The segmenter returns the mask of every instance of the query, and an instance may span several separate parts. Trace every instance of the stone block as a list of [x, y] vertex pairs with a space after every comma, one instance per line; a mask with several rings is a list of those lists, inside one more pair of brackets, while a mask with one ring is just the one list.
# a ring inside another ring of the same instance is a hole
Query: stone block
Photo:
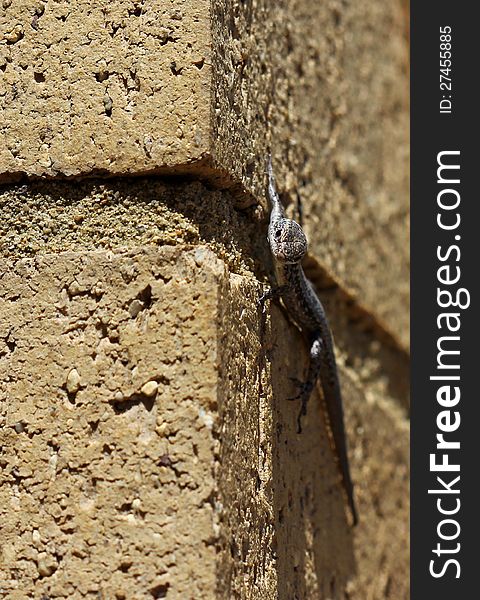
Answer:
[[303, 376], [308, 358], [303, 338], [274, 304], [264, 320], [256, 305], [260, 285], [251, 276], [234, 273], [205, 245], [46, 254], [27, 259], [1, 259], [0, 333], [1, 469], [0, 484], [1, 561], [0, 592], [10, 600], [33, 596], [78, 599], [94, 595], [111, 599], [249, 598], [258, 600], [299, 597], [378, 598], [408, 598], [408, 428], [386, 381], [367, 382], [381, 354], [358, 357], [354, 369], [344, 347], [342, 330], [336, 330], [352, 466], [361, 523], [352, 531], [319, 394], [312, 395], [302, 435], [295, 434], [298, 405], [286, 400], [292, 387], [289, 376]]

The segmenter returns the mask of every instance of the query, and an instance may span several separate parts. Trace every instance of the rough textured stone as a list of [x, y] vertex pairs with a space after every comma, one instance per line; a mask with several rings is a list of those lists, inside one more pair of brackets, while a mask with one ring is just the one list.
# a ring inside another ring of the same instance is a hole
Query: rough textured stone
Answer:
[[328, 430], [319, 394], [312, 395], [302, 435], [296, 433], [297, 404], [285, 400], [295, 392], [289, 377], [303, 378], [307, 365], [307, 354], [302, 335], [283, 318], [280, 309], [272, 306], [265, 330], [248, 309], [251, 303], [250, 285], [239, 277], [233, 277], [222, 296], [226, 299], [221, 327], [230, 333], [223, 341], [222, 356], [220, 417], [223, 426], [220, 462], [223, 471], [219, 483], [224, 512], [220, 534], [220, 598], [264, 599], [319, 598], [371, 600], [409, 598], [409, 521], [408, 468], [409, 439], [408, 422], [389, 394], [389, 380], [377, 377], [371, 381], [378, 355], [357, 356], [353, 369], [350, 343], [346, 344], [342, 326], [335, 330], [344, 398], [353, 477], [360, 514], [360, 525], [352, 531], [334, 452], [330, 447]]
[[[0, 394], [2, 407], [1, 546], [0, 588], [6, 598], [82, 598], [94, 595], [108, 599], [187, 598], [211, 598], [215, 583], [215, 496], [214, 457], [218, 443], [212, 432], [217, 407], [216, 354], [216, 323], [210, 318], [218, 303], [214, 287], [224, 268], [214, 255], [166, 248], [162, 252], [67, 254], [20, 261], [9, 268], [2, 262], [2, 297], [0, 303]], [[142, 308], [133, 318], [128, 307], [138, 300]], [[154, 397], [144, 389], [153, 380], [158, 386]], [[78, 373], [76, 386], [70, 387], [72, 369]]]
[[[1, 591], [12, 600], [28, 597], [83, 598], [94, 594], [109, 598], [267, 598], [318, 597], [371, 599], [408, 597], [408, 433], [404, 416], [395, 406], [388, 380], [377, 378], [368, 385], [381, 354], [352, 358], [341, 327], [336, 330], [352, 462], [362, 524], [354, 531], [350, 529], [339, 477], [318, 395], [313, 396], [302, 436], [295, 433], [297, 405], [286, 401], [292, 385], [288, 376], [302, 376], [308, 358], [302, 337], [273, 305], [265, 322], [255, 305], [260, 286], [253, 276], [233, 274], [207, 246], [172, 247], [38, 255], [35, 259], [2, 260], [0, 316], [0, 398], [2, 402], [1, 550]], [[144, 392], [151, 381], [158, 385], [154, 396]]]
[[53, 0], [40, 1], [8, 0], [0, 14], [0, 86], [0, 106], [2, 113], [3, 142], [0, 151], [0, 169], [4, 174], [53, 175], [67, 176], [96, 173], [136, 173], [198, 161], [209, 148], [210, 78], [208, 74], [210, 59], [209, 2], [205, 0], [186, 1], [118, 0], [112, 2]]
[[[0, 11], [0, 180], [25, 183], [1, 185], [0, 198], [0, 596], [13, 600], [56, 598], [120, 600], [161, 598], [381, 600], [408, 599], [408, 356], [402, 348], [408, 347], [408, 82], [405, 2], [372, 0], [361, 6], [337, 1], [117, 0], [110, 2], [51, 0], [3, 0]], [[274, 304], [263, 319], [255, 303], [272, 270], [265, 235], [265, 155], [271, 149], [279, 188], [292, 216], [302, 212], [311, 248], [305, 267], [325, 303], [334, 333], [344, 396], [352, 467], [361, 524], [352, 531], [319, 394], [313, 395], [301, 437], [295, 433], [297, 404], [285, 401], [293, 392], [290, 376], [303, 376], [308, 355], [302, 337]], [[104, 180], [78, 179], [78, 175], [167, 175]]]
[[253, 179], [258, 198], [264, 193], [263, 174], [267, 147], [272, 150], [279, 188], [296, 203], [301, 198], [306, 231], [311, 243], [311, 250], [331, 275], [387, 324], [406, 348], [409, 342], [409, 232], [408, 228], [409, 188], [408, 20], [403, 0], [344, 4], [336, 0], [245, 3], [217, 0], [212, 11], [214, 39], [218, 39], [217, 52], [213, 51], [213, 74], [216, 111], [214, 125], [216, 159], [248, 187]]
[[403, 0], [372, 0], [364, 5], [345, 5], [333, 0], [313, 4], [310, 0], [291, 0], [280, 3], [225, 0], [138, 2], [132, 0], [30, 3], [14, 0], [7, 2], [0, 23], [4, 43], [0, 45], [0, 107], [2, 111], [4, 143], [0, 149], [0, 172], [4, 178], [31, 175], [123, 174], [153, 172], [192, 172], [225, 186], [238, 185], [245, 193], [236, 202], [264, 202], [264, 165], [268, 147], [273, 151], [280, 188], [294, 197], [298, 190], [303, 202], [306, 228], [314, 253], [337, 281], [388, 325], [406, 348], [408, 341], [408, 73], [407, 22]]
[[240, 211], [233, 209], [233, 196], [227, 192], [209, 189], [198, 181], [169, 181], [156, 178], [135, 178], [114, 180], [87, 180], [73, 184], [64, 182], [44, 181], [23, 185], [0, 186], [0, 255], [14, 259], [48, 253], [128, 247], [208, 243], [212, 249], [238, 273], [260, 271], [261, 264], [267, 265], [269, 256], [265, 236], [265, 224], [260, 221], [256, 210]]

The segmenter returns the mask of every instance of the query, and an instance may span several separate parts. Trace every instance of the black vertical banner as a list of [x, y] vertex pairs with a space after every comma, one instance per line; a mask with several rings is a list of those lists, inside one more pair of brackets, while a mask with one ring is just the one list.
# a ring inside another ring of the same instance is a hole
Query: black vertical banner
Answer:
[[480, 320], [479, 316], [480, 242], [480, 195], [475, 186], [480, 179], [478, 72], [480, 30], [473, 2], [423, 2], [416, 0], [411, 5], [411, 250], [412, 429], [411, 448], [412, 471], [411, 514], [411, 599], [418, 600], [427, 598], [460, 600], [478, 597], [480, 527], [478, 514], [480, 489], [480, 397], [475, 376], [480, 376]]

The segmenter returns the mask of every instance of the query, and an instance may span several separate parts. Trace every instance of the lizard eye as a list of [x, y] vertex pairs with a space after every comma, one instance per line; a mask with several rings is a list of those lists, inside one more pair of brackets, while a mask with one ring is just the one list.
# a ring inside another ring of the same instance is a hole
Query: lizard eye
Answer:
[[276, 240], [279, 240], [281, 236], [281, 233], [280, 229], [277, 229], [274, 234]]

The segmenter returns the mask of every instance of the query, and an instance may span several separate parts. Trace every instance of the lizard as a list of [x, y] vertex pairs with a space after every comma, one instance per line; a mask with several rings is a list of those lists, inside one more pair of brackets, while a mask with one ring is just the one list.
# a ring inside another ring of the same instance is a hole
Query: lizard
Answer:
[[342, 479], [354, 525], [358, 523], [358, 518], [348, 460], [342, 398], [335, 357], [332, 336], [324, 308], [312, 285], [304, 273], [301, 262], [307, 252], [308, 244], [304, 231], [296, 221], [287, 218], [276, 188], [271, 159], [269, 156], [267, 168], [268, 176], [268, 193], [271, 206], [270, 219], [267, 238], [273, 258], [275, 273], [276, 285], [261, 296], [259, 302], [264, 310], [266, 300], [280, 297], [289, 317], [304, 335], [309, 345], [310, 358], [307, 376], [304, 382], [291, 378], [298, 385], [299, 393], [292, 400], [301, 400], [301, 406], [297, 420], [297, 432], [302, 433], [301, 420], [306, 414], [308, 400], [319, 378], [320, 379], [335, 451], [337, 455]]

